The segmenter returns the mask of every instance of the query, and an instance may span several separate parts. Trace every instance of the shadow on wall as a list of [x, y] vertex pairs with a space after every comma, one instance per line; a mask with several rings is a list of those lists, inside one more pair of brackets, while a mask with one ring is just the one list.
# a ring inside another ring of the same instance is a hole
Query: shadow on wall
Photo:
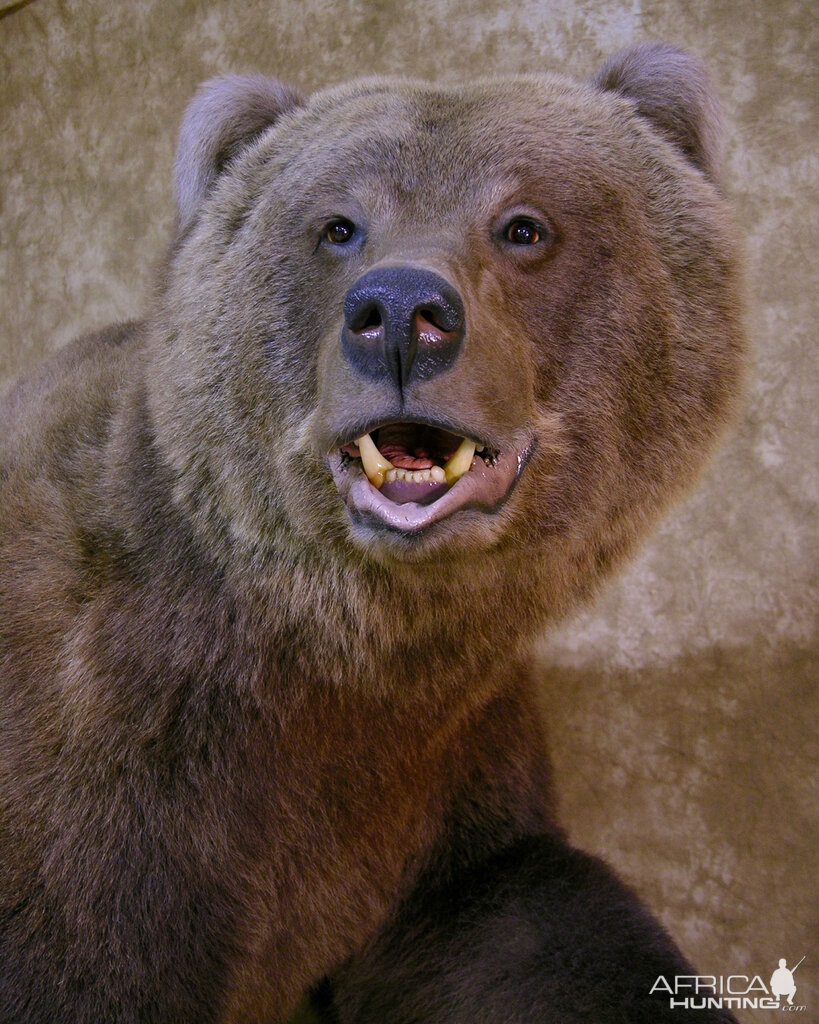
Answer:
[[562, 819], [574, 843], [608, 859], [662, 916], [680, 945], [704, 974], [758, 974], [767, 982], [780, 957], [808, 956], [801, 968], [800, 1001], [815, 1009], [819, 1003], [819, 908], [816, 901], [816, 851], [819, 847], [816, 774], [805, 769], [819, 762], [819, 744], [813, 720], [803, 714], [816, 688], [816, 651], [788, 644], [772, 649], [765, 639], [756, 646], [729, 649], [717, 647], [665, 664], [634, 668], [595, 666], [570, 667], [550, 664], [548, 642], [542, 644], [538, 668], [543, 682], [543, 701]]

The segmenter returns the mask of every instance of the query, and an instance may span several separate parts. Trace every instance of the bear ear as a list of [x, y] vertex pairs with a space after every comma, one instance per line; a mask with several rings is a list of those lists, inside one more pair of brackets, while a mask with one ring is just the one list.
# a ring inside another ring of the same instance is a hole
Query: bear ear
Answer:
[[600, 89], [616, 92], [634, 101], [638, 113], [648, 120], [682, 151], [690, 161], [715, 182], [718, 177], [721, 155], [722, 125], [719, 101], [706, 71], [699, 61], [667, 44], [649, 43], [626, 49], [609, 58], [591, 82]]
[[183, 233], [193, 221], [202, 201], [219, 175], [229, 162], [286, 112], [303, 104], [306, 100], [298, 91], [274, 79], [261, 76], [230, 75], [205, 82], [189, 105], [181, 125], [175, 167], [175, 187], [178, 215], [178, 234]]

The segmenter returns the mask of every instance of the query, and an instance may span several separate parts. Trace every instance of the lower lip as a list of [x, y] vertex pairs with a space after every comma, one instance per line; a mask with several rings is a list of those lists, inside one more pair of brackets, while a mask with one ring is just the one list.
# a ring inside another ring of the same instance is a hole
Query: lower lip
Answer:
[[449, 490], [449, 484], [432, 481], [422, 481], [416, 482], [400, 479], [383, 483], [380, 489], [381, 495], [397, 505], [412, 502], [421, 505], [431, 504]]

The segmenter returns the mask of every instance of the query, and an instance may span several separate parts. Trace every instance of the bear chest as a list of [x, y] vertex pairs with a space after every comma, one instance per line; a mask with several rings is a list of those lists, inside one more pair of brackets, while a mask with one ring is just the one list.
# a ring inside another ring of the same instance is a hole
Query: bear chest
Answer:
[[425, 742], [417, 733], [382, 721], [357, 722], [354, 731], [348, 724], [320, 713], [306, 732], [272, 746], [255, 763], [267, 765], [267, 771], [247, 780], [249, 827], [244, 843], [244, 883], [239, 893], [235, 943], [236, 951], [229, 964], [228, 1000], [223, 1021], [275, 1019], [288, 1011], [306, 989], [339, 964], [376, 932], [416, 873], [440, 832], [447, 787], [441, 744]]

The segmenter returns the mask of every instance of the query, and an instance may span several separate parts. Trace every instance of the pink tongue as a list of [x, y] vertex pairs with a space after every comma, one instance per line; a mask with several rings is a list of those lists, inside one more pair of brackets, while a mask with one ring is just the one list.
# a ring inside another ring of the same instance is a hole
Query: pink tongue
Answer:
[[448, 490], [449, 486], [445, 483], [439, 483], [435, 481], [422, 481], [416, 482], [404, 480], [385, 481], [380, 488], [380, 493], [390, 501], [399, 504], [410, 502], [415, 502], [422, 505], [430, 504]]
[[397, 450], [388, 445], [384, 449], [380, 449], [383, 455], [394, 467], [405, 469], [416, 470], [431, 469], [436, 463], [431, 459], [424, 456], [413, 456], [403, 451]]

